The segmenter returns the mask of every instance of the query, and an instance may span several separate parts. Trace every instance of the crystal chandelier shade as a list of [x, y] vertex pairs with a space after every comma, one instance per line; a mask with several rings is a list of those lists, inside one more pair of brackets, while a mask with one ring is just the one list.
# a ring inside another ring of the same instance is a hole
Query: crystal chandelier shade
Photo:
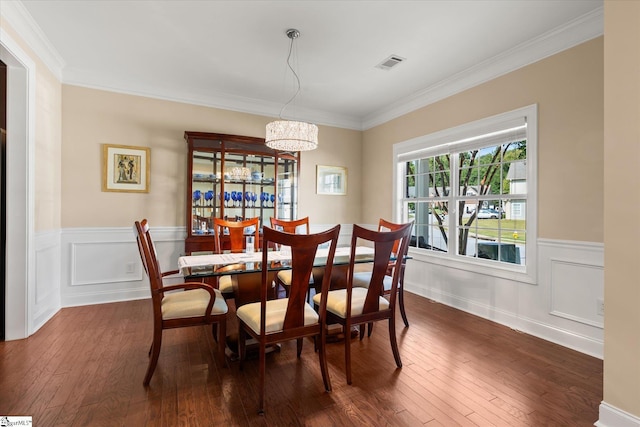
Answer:
[[266, 129], [266, 145], [271, 148], [278, 150], [289, 151], [306, 151], [318, 148], [318, 128], [316, 125], [304, 122], [283, 120], [277, 120], [267, 124]]

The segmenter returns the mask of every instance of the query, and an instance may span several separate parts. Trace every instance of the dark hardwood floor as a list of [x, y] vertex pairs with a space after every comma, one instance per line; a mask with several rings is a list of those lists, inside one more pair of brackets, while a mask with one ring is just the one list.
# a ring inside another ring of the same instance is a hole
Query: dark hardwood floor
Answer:
[[0, 415], [31, 415], [35, 426], [230, 426], [241, 425], [384, 426], [591, 426], [598, 418], [598, 406], [602, 399], [602, 361], [408, 293], [405, 302], [411, 326], [398, 325], [398, 339], [404, 368], [396, 369], [384, 324], [377, 324], [372, 337], [352, 342], [353, 386], [346, 385], [342, 342], [329, 344], [328, 356], [333, 392], [325, 393], [313, 343], [307, 340], [300, 359], [296, 360], [295, 342], [283, 344], [280, 352], [267, 356], [266, 416], [257, 415], [257, 360], [249, 360], [241, 372], [236, 361], [221, 369], [212, 354], [216, 345], [208, 328], [198, 327], [165, 331], [159, 363], [148, 390], [142, 386], [152, 331], [151, 301], [145, 300], [63, 309], [33, 336], [24, 340], [0, 343]]

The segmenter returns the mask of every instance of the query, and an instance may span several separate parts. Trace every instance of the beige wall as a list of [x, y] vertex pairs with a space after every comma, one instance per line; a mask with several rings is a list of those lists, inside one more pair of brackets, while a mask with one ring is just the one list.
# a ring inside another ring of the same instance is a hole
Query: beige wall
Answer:
[[[187, 148], [183, 136], [186, 130], [264, 137], [264, 128], [269, 119], [261, 116], [78, 87], [63, 84], [62, 201], [62, 227], [95, 227], [130, 226], [136, 219], [147, 217], [153, 226], [168, 226], [185, 225], [186, 157]], [[319, 149], [301, 154], [300, 199], [299, 216], [310, 216], [312, 224], [355, 223], [360, 220], [361, 132], [320, 126]], [[151, 167], [150, 190], [149, 194], [101, 192], [101, 143], [151, 147]], [[315, 194], [315, 170], [317, 164], [347, 166], [349, 190], [347, 196], [323, 196]]]
[[640, 181], [638, 173], [640, 169], [640, 2], [616, 1], [606, 0], [605, 5], [605, 137], [604, 141], [605, 153], [604, 161], [605, 173], [605, 301], [606, 307], [604, 361], [604, 401], [640, 418], [640, 310], [637, 306], [640, 302]]
[[36, 136], [35, 159], [35, 231], [56, 230], [61, 227], [61, 147], [61, 95], [62, 91], [60, 82], [47, 70], [42, 67], [38, 66], [36, 85]]
[[596, 242], [603, 242], [603, 38], [600, 37], [511, 73], [478, 86], [366, 131], [363, 138], [363, 194], [368, 195], [363, 201], [363, 222], [374, 223], [381, 217], [391, 217], [391, 196], [392, 144], [536, 103], [539, 109], [538, 174], [538, 223], [539, 237], [557, 239]]
[[[34, 183], [34, 198], [35, 202], [34, 217], [34, 226], [36, 231], [55, 230], [60, 229], [61, 217], [61, 188], [60, 184], [61, 166], [61, 84], [54, 75], [44, 64], [5, 20], [0, 20], [2, 27], [20, 47], [34, 62], [36, 69], [35, 79], [36, 83], [35, 94], [36, 98], [35, 111], [35, 146], [33, 151], [35, 160]], [[8, 129], [9, 134], [12, 129]]]

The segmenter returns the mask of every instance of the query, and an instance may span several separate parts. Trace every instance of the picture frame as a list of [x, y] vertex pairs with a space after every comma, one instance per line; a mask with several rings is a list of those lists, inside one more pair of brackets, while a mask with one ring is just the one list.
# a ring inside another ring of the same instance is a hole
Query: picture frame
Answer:
[[102, 192], [125, 192], [148, 193], [150, 181], [150, 148], [123, 145], [103, 144], [102, 181]]
[[316, 193], [322, 195], [347, 195], [347, 167], [333, 166], [317, 165], [316, 188]]

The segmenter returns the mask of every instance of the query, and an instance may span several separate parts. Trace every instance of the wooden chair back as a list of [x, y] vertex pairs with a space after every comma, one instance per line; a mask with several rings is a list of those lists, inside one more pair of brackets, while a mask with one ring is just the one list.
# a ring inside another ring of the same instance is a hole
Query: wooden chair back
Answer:
[[[406, 224], [398, 223], [394, 223], [386, 220], [380, 217], [379, 222], [378, 231], [385, 231], [387, 230], [391, 231], [398, 230]], [[407, 245], [404, 253], [398, 253], [399, 245], [400, 241], [396, 241], [392, 249], [392, 253], [400, 260], [402, 265], [406, 264], [406, 257], [408, 250], [409, 245]], [[396, 262], [390, 262], [389, 265], [388, 275], [392, 275], [392, 269], [396, 264]]]
[[[328, 289], [330, 285], [330, 277], [340, 229], [340, 224], [326, 231], [315, 234], [297, 234], [282, 232], [267, 227], [263, 228], [263, 259], [261, 301], [261, 332], [265, 334], [265, 314], [266, 302], [269, 296], [268, 292], [271, 282], [268, 278], [268, 271], [264, 266], [268, 265], [268, 248], [273, 244], [291, 247], [291, 269], [292, 273], [287, 310], [284, 321], [283, 330], [285, 334], [295, 334], [294, 329], [304, 327], [304, 313], [310, 278], [313, 270], [316, 253], [320, 245], [329, 244], [329, 248], [325, 268], [327, 272], [324, 277], [322, 287]], [[325, 307], [321, 306], [319, 312], [320, 318], [318, 323], [322, 324], [324, 314], [326, 310], [326, 301], [323, 301]]]
[[[213, 224], [215, 239], [215, 251], [221, 254], [222, 250], [221, 237], [225, 235], [229, 237], [231, 252], [243, 252], [246, 248], [246, 240], [245, 229], [249, 227], [254, 227], [254, 251], [258, 250], [260, 246], [259, 239], [259, 217], [254, 218], [241, 221], [231, 221], [218, 218], [213, 218]], [[228, 230], [228, 235], [224, 234], [224, 230]]]
[[139, 251], [144, 269], [149, 279], [151, 290], [152, 298], [154, 298], [154, 312], [156, 309], [156, 305], [160, 308], [161, 297], [157, 304], [155, 300], [159, 294], [153, 291], [162, 288], [162, 275], [158, 261], [156, 251], [150, 234], [148, 221], [144, 218], [141, 222], [136, 221], [134, 227]]
[[[384, 280], [388, 270], [390, 258], [398, 253], [405, 254], [408, 248], [413, 221], [409, 223], [400, 225], [393, 230], [387, 231], [375, 231], [354, 224], [351, 245], [351, 256], [347, 281], [347, 317], [351, 317], [351, 305], [355, 255], [356, 247], [364, 242], [373, 245], [375, 253], [371, 275], [362, 315], [379, 311], [379, 297], [384, 294]], [[390, 310], [394, 310], [397, 291], [402, 268], [393, 268], [391, 288], [389, 292], [390, 297], [389, 301]], [[394, 254], [394, 247], [397, 253]]]
[[[396, 266], [399, 266], [400, 272], [400, 278], [398, 284], [398, 289], [399, 307], [404, 324], [408, 327], [409, 324], [404, 304], [404, 294], [403, 290], [404, 284], [404, 275], [406, 264], [406, 258], [411, 240], [409, 238], [409, 244], [405, 246], [405, 251], [399, 254], [399, 242], [398, 240], [391, 251], [397, 257], [397, 261], [390, 261], [386, 272], [387, 276], [392, 276]], [[388, 221], [380, 217], [378, 231], [389, 230], [396, 230], [402, 227], [405, 224], [399, 224]], [[369, 326], [369, 336], [372, 330], [372, 325]], [[389, 289], [384, 293], [388, 294], [392, 291]]]
[[[399, 224], [393, 223], [382, 218], [379, 219], [378, 231], [393, 231], [398, 229], [402, 227], [404, 224]], [[396, 255], [397, 255], [400, 241], [396, 241], [392, 249], [392, 253]]]
[[303, 234], [309, 234], [310, 230], [309, 225], [309, 217], [306, 217], [295, 220], [284, 220], [271, 217], [270, 220], [271, 228], [280, 231], [282, 231], [293, 234], [297, 234], [296, 233], [299, 227], [304, 227], [305, 233]]

